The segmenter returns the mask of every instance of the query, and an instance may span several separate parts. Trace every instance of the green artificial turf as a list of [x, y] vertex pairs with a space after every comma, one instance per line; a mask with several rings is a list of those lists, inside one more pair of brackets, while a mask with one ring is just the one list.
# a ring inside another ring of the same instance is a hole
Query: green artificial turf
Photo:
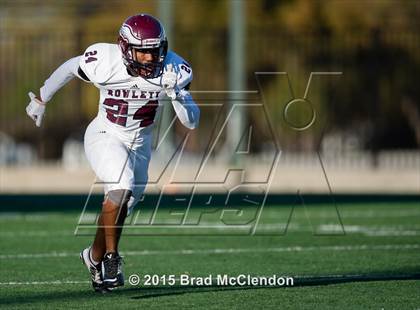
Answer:
[[[263, 308], [288, 309], [420, 309], [420, 205], [415, 203], [363, 203], [338, 205], [339, 218], [333, 206], [320, 205], [292, 208], [281, 206], [266, 207], [260, 215], [258, 225], [253, 236], [255, 209], [242, 209], [242, 216], [228, 215], [221, 220], [218, 212], [205, 214], [201, 209], [191, 209], [191, 218], [201, 218], [199, 224], [175, 228], [164, 223], [175, 223], [177, 218], [168, 211], [158, 215], [162, 225], [157, 228], [134, 225], [132, 217], [119, 246], [125, 262], [125, 275], [138, 274], [143, 281], [146, 275], [175, 276], [177, 281], [173, 286], [161, 282], [156, 286], [130, 285], [127, 280], [125, 286], [105, 295], [93, 292], [90, 287], [88, 270], [79, 261], [78, 253], [92, 241], [92, 235], [74, 235], [80, 213], [0, 213], [0, 306], [8, 309], [19, 308], [44, 309], [127, 308], [138, 309], [161, 308], [181, 309], [192, 308], [226, 309], [231, 308], [250, 309]], [[180, 285], [178, 279], [183, 273], [192, 276], [224, 275], [281, 276], [294, 277], [294, 286], [285, 287], [253, 286], [221, 286], [214, 280], [210, 286]], [[78, 233], [88, 233], [83, 227], [79, 227]], [[147, 218], [148, 210], [139, 214]], [[138, 217], [137, 224], [143, 221]]]

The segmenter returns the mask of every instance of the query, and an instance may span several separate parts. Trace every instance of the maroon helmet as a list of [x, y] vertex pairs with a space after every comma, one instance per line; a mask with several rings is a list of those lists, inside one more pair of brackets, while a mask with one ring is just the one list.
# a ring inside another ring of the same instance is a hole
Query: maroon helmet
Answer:
[[[124, 22], [119, 31], [118, 44], [123, 55], [124, 64], [126, 65], [130, 74], [134, 76], [140, 76], [144, 78], [155, 78], [161, 75], [163, 71], [163, 63], [167, 53], [168, 45], [167, 40], [163, 26], [160, 21], [150, 15], [144, 14], [131, 16]], [[152, 62], [142, 63], [137, 60], [134, 51], [136, 50], [145, 53], [152, 53]]]

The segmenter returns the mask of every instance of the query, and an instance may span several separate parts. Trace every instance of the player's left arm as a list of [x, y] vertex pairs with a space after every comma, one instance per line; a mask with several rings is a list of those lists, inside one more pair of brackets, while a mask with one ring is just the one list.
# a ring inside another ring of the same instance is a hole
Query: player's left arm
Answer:
[[200, 116], [200, 109], [193, 99], [189, 91], [188, 91], [192, 78], [192, 69], [187, 63], [183, 62], [174, 69], [172, 64], [168, 65], [162, 79], [162, 84], [167, 94], [171, 99], [172, 105], [179, 119], [184, 126], [190, 129], [194, 129], [198, 127]]
[[200, 109], [194, 101], [189, 91], [184, 88], [179, 91], [176, 98], [172, 100], [172, 104], [177, 115], [182, 124], [186, 127], [190, 129], [194, 129], [198, 127], [200, 115]]

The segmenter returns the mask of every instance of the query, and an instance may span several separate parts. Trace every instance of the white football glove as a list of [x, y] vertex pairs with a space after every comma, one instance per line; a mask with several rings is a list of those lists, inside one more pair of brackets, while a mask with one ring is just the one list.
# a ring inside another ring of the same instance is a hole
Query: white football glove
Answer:
[[37, 127], [40, 127], [42, 122], [43, 117], [45, 112], [45, 103], [38, 99], [34, 93], [30, 92], [28, 94], [31, 100], [27, 107], [26, 108], [26, 112], [30, 118], [34, 120]]
[[162, 76], [161, 82], [164, 89], [168, 97], [169, 97], [173, 100], [176, 99], [176, 91], [175, 91], [177, 80], [177, 73], [175, 72], [172, 64], [168, 64], [165, 71]]

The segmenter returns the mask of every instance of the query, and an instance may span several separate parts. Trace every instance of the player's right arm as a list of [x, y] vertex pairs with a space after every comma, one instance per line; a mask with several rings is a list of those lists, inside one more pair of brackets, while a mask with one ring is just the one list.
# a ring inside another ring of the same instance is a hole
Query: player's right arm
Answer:
[[80, 60], [83, 56], [78, 56], [68, 60], [56, 69], [51, 75], [44, 83], [44, 84], [40, 89], [40, 100], [45, 103], [51, 100], [54, 94], [72, 79], [75, 77], [77, 77], [85, 81], [88, 81], [86, 76], [80, 68], [79, 64]]
[[[37, 126], [40, 127], [47, 102], [50, 101], [54, 94], [72, 79], [77, 77], [87, 82], [97, 82], [98, 72], [101, 77], [106, 76], [106, 72], [102, 72], [98, 69], [98, 65], [105, 60], [108, 54], [107, 44], [98, 43], [91, 46], [87, 49], [83, 55], [74, 57], [68, 60], [55, 70], [40, 89], [40, 95], [37, 96], [31, 92], [28, 94], [31, 100], [26, 109], [27, 114], [35, 121]], [[99, 59], [99, 53], [102, 57]]]
[[51, 75], [44, 83], [44, 84], [40, 89], [40, 95], [36, 96], [34, 93], [30, 92], [28, 94], [31, 100], [26, 109], [27, 115], [35, 121], [36, 126], [40, 127], [42, 122], [43, 116], [45, 112], [46, 103], [50, 100], [57, 91], [72, 79], [76, 76], [82, 78], [78, 72], [80, 68], [79, 67], [80, 56], [78, 56], [68, 60], [56, 69]]

